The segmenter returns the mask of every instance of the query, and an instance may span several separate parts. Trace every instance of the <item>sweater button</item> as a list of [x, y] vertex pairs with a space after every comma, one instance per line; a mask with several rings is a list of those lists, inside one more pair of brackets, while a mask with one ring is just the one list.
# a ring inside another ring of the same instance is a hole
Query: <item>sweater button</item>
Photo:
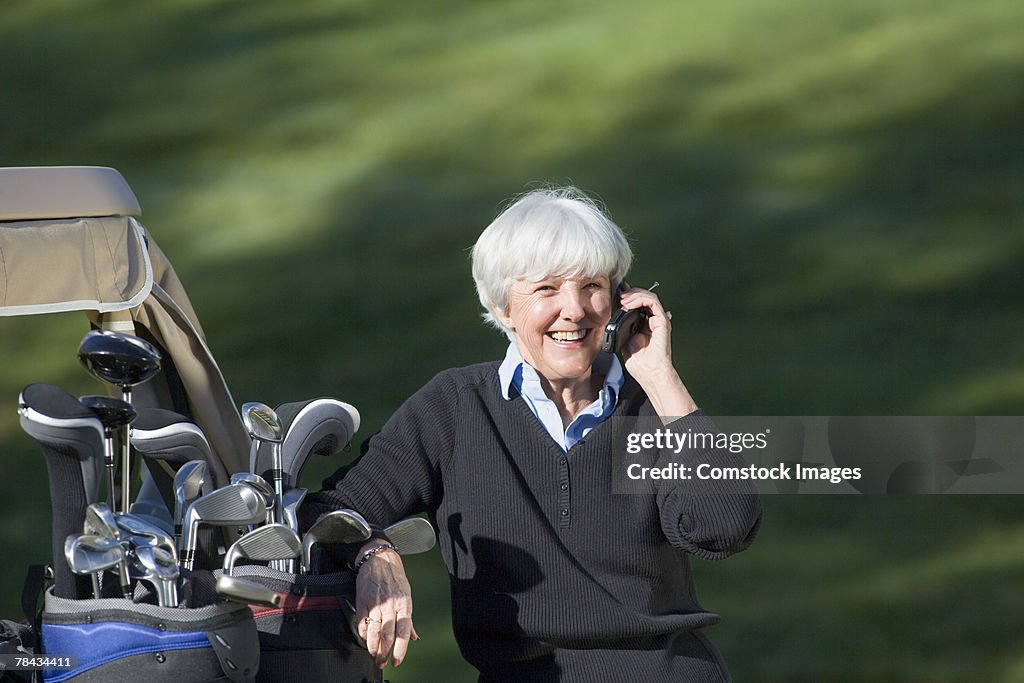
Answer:
[[567, 491], [568, 491], [569, 488], [568, 484], [564, 483], [560, 485], [560, 490], [564, 492]]
[[569, 514], [569, 510], [568, 508], [564, 508], [561, 510], [561, 514], [563, 517], [567, 517]]

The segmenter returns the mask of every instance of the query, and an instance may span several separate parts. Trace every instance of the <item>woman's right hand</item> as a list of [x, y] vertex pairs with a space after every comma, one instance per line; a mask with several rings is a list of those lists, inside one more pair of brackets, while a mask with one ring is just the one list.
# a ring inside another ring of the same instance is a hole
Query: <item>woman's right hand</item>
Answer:
[[666, 311], [658, 296], [649, 290], [630, 287], [624, 283], [626, 289], [621, 294], [620, 301], [623, 309], [648, 308], [650, 314], [647, 320], [647, 329], [632, 336], [623, 350], [623, 363], [628, 371], [638, 382], [659, 415], [667, 421], [687, 415], [698, 409], [672, 362], [671, 314]]
[[[389, 549], [375, 554], [365, 561], [358, 570], [356, 584], [356, 613], [359, 633], [366, 643], [367, 649], [379, 668], [384, 668], [390, 659], [395, 667], [399, 666], [405, 658], [410, 640], [419, 640], [412, 622], [412, 601], [411, 590], [399, 553]], [[381, 540], [372, 540], [361, 549], [360, 555], [381, 544]]]

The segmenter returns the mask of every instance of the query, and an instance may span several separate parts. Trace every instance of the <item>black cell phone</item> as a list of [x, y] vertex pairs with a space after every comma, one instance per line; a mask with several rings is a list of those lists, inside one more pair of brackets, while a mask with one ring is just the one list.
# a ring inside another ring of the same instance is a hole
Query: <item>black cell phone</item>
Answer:
[[612, 317], [610, 321], [606, 324], [602, 346], [602, 351], [619, 353], [632, 336], [647, 329], [648, 325], [647, 321], [650, 316], [650, 309], [645, 306], [633, 309], [619, 309]]

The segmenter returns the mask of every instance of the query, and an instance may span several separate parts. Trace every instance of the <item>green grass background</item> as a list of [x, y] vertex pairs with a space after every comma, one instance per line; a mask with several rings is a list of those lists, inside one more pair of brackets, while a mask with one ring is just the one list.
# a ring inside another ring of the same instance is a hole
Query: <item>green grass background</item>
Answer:
[[[145, 225], [169, 255], [188, 290], [237, 401], [280, 402], [330, 394], [358, 405], [368, 435], [415, 389], [441, 368], [496, 358], [505, 344], [480, 324], [465, 252], [504, 199], [538, 182], [574, 183], [602, 198], [636, 243], [635, 283], [662, 282], [659, 293], [674, 311], [676, 361], [701, 406], [718, 414], [1020, 414], [1024, 406], [1024, 296], [1024, 5], [1016, 0], [725, 0], [718, 2], [421, 2], [209, 0], [7, 0], [0, 3], [0, 165], [113, 165], [125, 175], [143, 205]], [[764, 531], [751, 551], [723, 563], [695, 563], [703, 603], [725, 617], [709, 634], [721, 646], [737, 681], [1024, 681], [1024, 499], [1016, 497], [774, 497], [767, 498]], [[0, 571], [0, 615], [15, 617], [24, 564], [47, 560], [49, 514], [43, 460], [16, 423], [16, 395], [30, 381], [52, 382], [80, 394], [99, 390], [73, 358], [86, 323], [81, 315], [0, 319], [0, 533], [6, 545]], [[407, 664], [387, 674], [394, 681], [473, 681], [451, 638], [446, 578], [437, 553], [410, 559], [420, 634]], [[339, 463], [317, 462], [310, 484]]]

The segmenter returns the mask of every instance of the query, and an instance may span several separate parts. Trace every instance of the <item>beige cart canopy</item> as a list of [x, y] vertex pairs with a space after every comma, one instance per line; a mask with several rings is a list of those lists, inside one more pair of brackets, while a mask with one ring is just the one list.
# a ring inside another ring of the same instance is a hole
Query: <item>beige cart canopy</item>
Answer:
[[169, 261], [138, 220], [142, 210], [124, 178], [111, 167], [0, 167], [0, 317], [82, 310], [93, 327], [139, 335], [158, 345], [164, 356], [164, 370], [154, 379], [134, 389], [133, 404], [171, 409], [189, 416], [204, 430], [216, 457], [210, 465], [219, 481], [226, 482], [229, 473], [248, 469], [250, 441], [222, 375], [210, 351], [192, 305]]

